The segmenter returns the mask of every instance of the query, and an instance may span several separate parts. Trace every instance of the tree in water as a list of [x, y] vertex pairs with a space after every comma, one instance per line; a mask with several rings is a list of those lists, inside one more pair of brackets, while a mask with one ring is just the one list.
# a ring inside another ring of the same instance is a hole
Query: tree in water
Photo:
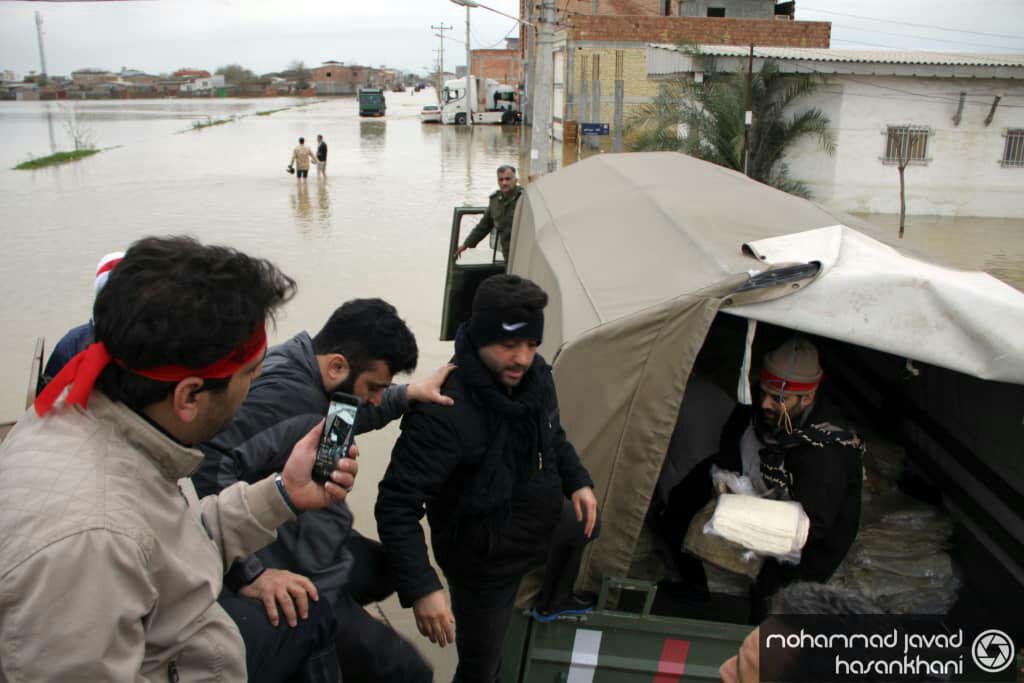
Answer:
[[[718, 73], [713, 60], [709, 58], [705, 66], [705, 76], [701, 83], [682, 78], [665, 82], [653, 101], [634, 110], [626, 122], [627, 148], [631, 151], [679, 151], [742, 172], [744, 168], [743, 145], [747, 90], [747, 74], [745, 70], [734, 74]], [[806, 184], [791, 177], [784, 156], [798, 141], [806, 137], [815, 137], [826, 153], [833, 154], [836, 146], [834, 133], [829, 129], [829, 120], [821, 110], [813, 107], [795, 111], [797, 103], [825, 83], [815, 74], [781, 74], [775, 62], [765, 61], [760, 71], [752, 73], [751, 108], [754, 116], [749, 138], [749, 177], [798, 196], [808, 198], [812, 195]]]

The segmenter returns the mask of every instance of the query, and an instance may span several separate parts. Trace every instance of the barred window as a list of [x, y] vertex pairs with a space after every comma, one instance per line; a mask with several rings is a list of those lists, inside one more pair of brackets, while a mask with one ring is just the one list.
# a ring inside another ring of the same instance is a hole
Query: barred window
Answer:
[[899, 163], [904, 156], [911, 162], [923, 162], [928, 160], [927, 151], [929, 128], [919, 126], [903, 125], [905, 126], [887, 126], [887, 140], [884, 161], [888, 163]]
[[1002, 161], [1003, 167], [1024, 167], [1024, 129], [1011, 129], [1006, 132], [1006, 139]]

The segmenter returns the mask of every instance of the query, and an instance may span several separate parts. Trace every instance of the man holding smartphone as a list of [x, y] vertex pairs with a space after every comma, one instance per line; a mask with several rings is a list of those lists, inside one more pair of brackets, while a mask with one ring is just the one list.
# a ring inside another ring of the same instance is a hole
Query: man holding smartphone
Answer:
[[[262, 375], [254, 381], [251, 392], [232, 423], [224, 432], [201, 446], [206, 458], [193, 478], [199, 491], [212, 494], [238, 481], [256, 481], [282, 468], [279, 450], [289, 448], [328, 413], [332, 394], [339, 392], [357, 397], [361, 402], [354, 429], [357, 434], [381, 428], [404, 414], [411, 404], [434, 401], [451, 403], [439, 390], [451, 367], [441, 369], [426, 379], [406, 385], [391, 385], [395, 374], [414, 372], [419, 357], [415, 338], [394, 307], [379, 299], [356, 299], [337, 308], [315, 337], [304, 332], [269, 350]], [[229, 573], [219, 601], [238, 623], [252, 657], [294, 635], [288, 631], [306, 628], [296, 617], [299, 608], [315, 595], [329, 599], [337, 616], [337, 653], [345, 681], [432, 681], [431, 669], [412, 645], [391, 628], [370, 617], [362, 605], [383, 600], [395, 590], [380, 543], [362, 536], [353, 529], [353, 515], [347, 505], [341, 504], [305, 516], [281, 528], [278, 541], [236, 564]]]
[[[194, 445], [211, 438], [229, 424], [262, 367], [266, 349], [266, 321], [295, 293], [295, 283], [269, 262], [228, 249], [179, 238], [145, 238], [132, 245], [94, 302], [94, 343], [73, 358], [50, 383], [0, 447], [0, 625], [0, 680], [51, 681], [128, 681], [261, 680], [262, 671], [247, 670], [244, 645], [232, 621], [215, 600], [226, 566], [275, 539], [275, 529], [304, 509], [320, 508], [344, 499], [357, 469], [354, 459], [343, 459], [325, 487], [310, 480], [319, 424], [279, 456], [285, 463], [279, 474], [236, 485], [200, 501], [188, 476], [203, 458]], [[269, 664], [291, 677], [313, 653], [317, 634], [292, 642]], [[325, 611], [315, 603], [307, 607], [311, 622]], [[315, 680], [330, 680], [317, 670]]]
[[[560, 425], [558, 403], [550, 367], [536, 351], [542, 339], [547, 294], [532, 282], [514, 275], [496, 275], [482, 282], [474, 297], [471, 319], [457, 330], [453, 363], [458, 367], [445, 384], [443, 392], [454, 400], [454, 406], [418, 405], [406, 417], [388, 469], [380, 484], [376, 512], [379, 534], [391, 564], [402, 606], [413, 607], [419, 632], [441, 646], [455, 642], [460, 657], [455, 681], [479, 683], [496, 681], [500, 670], [501, 647], [520, 580], [532, 568], [546, 563], [544, 583], [535, 616], [542, 620], [589, 611], [594, 604], [572, 592], [585, 544], [598, 535], [600, 526], [591, 479]], [[420, 520], [427, 513], [435, 556], [446, 576], [452, 597], [450, 609], [437, 573], [431, 568]]]

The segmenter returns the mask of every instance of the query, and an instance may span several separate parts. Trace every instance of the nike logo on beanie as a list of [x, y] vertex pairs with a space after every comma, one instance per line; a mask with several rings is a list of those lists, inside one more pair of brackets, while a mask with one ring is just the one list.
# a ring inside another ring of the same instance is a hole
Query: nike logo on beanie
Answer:
[[502, 327], [505, 331], [512, 332], [519, 330], [528, 325], [528, 322], [523, 322], [512, 324], [502, 322]]

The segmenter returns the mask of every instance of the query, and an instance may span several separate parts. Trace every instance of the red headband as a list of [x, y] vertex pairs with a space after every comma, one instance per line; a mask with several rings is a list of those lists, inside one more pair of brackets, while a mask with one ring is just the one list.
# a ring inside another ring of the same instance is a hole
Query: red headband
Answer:
[[780, 395], [783, 391], [798, 392], [808, 392], [816, 389], [820, 381], [810, 382], [795, 382], [774, 374], [766, 370], [761, 371], [760, 383], [764, 386], [776, 390]]
[[170, 365], [144, 369], [129, 368], [121, 361], [113, 359], [102, 342], [93, 344], [70, 360], [37, 397], [33, 406], [39, 416], [45, 415], [66, 388], [71, 386], [65, 403], [86, 407], [88, 398], [99, 375], [112, 361], [133, 373], [151, 380], [163, 382], [178, 382], [189, 377], [197, 377], [205, 379], [219, 379], [229, 377], [259, 356], [266, 346], [266, 328], [261, 324], [250, 338], [237, 347], [227, 356], [206, 367], [197, 369], [176, 365]]

